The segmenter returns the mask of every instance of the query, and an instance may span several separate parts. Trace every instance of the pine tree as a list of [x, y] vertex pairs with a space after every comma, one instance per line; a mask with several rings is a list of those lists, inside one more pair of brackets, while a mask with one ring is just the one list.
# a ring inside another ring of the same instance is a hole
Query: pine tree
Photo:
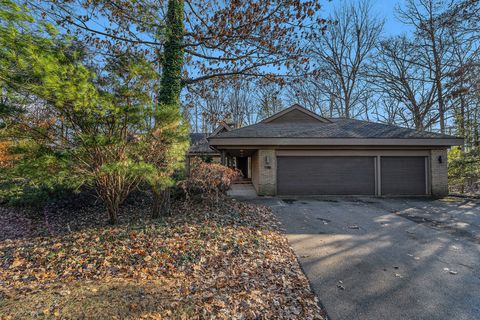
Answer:
[[101, 75], [97, 75], [82, 63], [82, 54], [76, 47], [74, 42], [60, 35], [51, 25], [34, 21], [23, 8], [7, 0], [0, 2], [0, 78], [2, 87], [19, 96], [28, 97], [16, 113], [9, 116], [15, 125], [10, 132], [12, 138], [16, 138], [18, 147], [23, 147], [23, 153], [11, 172], [31, 187], [54, 187], [61, 184], [72, 189], [85, 185], [93, 188], [105, 204], [111, 224], [117, 223], [120, 206], [129, 194], [143, 181], [150, 181], [157, 176], [157, 167], [147, 160], [150, 146], [144, 137], [147, 126], [148, 105], [151, 101], [148, 84], [156, 77], [151, 65], [141, 57], [124, 52], [115, 53], [102, 66]]

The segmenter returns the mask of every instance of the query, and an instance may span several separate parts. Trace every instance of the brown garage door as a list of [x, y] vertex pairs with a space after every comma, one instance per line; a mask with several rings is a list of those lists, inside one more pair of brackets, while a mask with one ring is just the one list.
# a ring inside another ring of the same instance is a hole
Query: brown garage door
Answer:
[[385, 157], [381, 156], [381, 191], [382, 195], [426, 195], [426, 184], [425, 157]]
[[277, 193], [280, 195], [375, 195], [375, 184], [374, 161], [374, 157], [343, 157], [331, 156], [321, 157], [313, 156], [309, 157], [295, 156], [283, 156], [277, 158]]

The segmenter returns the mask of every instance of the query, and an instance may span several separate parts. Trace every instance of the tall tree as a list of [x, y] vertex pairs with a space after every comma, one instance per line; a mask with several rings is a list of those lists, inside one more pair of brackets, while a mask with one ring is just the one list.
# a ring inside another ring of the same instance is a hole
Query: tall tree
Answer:
[[183, 45], [184, 29], [184, 0], [168, 0], [167, 15], [165, 29], [165, 43], [161, 61], [163, 67], [158, 98], [158, 107], [155, 113], [155, 127], [152, 135], [155, 140], [154, 146], [162, 145], [162, 148], [157, 148], [157, 152], [151, 153], [159, 157], [155, 162], [167, 174], [159, 176], [157, 180], [153, 184], [153, 198], [152, 217], [157, 218], [161, 214], [168, 214], [170, 209], [169, 203], [170, 195], [170, 189], [168, 188], [173, 182], [170, 177], [174, 170], [180, 167], [187, 147], [186, 124], [182, 122], [182, 117], [180, 107], [180, 97], [182, 89], [182, 72], [184, 61], [184, 49]]
[[258, 118], [263, 119], [269, 117], [278, 112], [284, 108], [281, 95], [281, 88], [277, 84], [268, 82], [263, 82], [259, 84], [258, 89], [257, 97], [258, 103]]
[[439, 117], [440, 131], [444, 134], [446, 126], [446, 118], [448, 93], [445, 86], [445, 82], [448, 74], [451, 70], [451, 61], [452, 57], [451, 50], [452, 42], [449, 36], [448, 25], [442, 23], [441, 16], [447, 9], [451, 5], [451, 1], [435, 0], [407, 0], [404, 7], [399, 7], [398, 11], [401, 21], [415, 28], [416, 43], [419, 51], [423, 53], [419, 58], [418, 63], [429, 66], [432, 73], [432, 79], [435, 83], [437, 105]]
[[336, 8], [330, 18], [334, 23], [328, 26], [323, 36], [313, 43], [309, 56], [318, 67], [316, 74], [318, 83], [323, 84], [323, 89], [328, 98], [333, 98], [341, 116], [348, 118], [356, 116], [353, 109], [363, 102], [368, 91], [366, 87], [366, 66], [374, 51], [383, 27], [383, 21], [371, 14], [371, 4], [367, 1], [349, 3], [340, 9]]
[[453, 115], [456, 134], [465, 138], [465, 145], [468, 149], [478, 143], [478, 125], [479, 121], [478, 116], [478, 98], [480, 95], [480, 77], [477, 75], [480, 68], [480, 19], [477, 14], [480, 13], [480, 1], [462, 1], [454, 4], [443, 13], [440, 19], [441, 23], [447, 25], [452, 43], [452, 67], [453, 71], [448, 75], [446, 86], [450, 92], [449, 100]]
[[374, 67], [371, 73], [373, 83], [384, 97], [401, 103], [404, 110], [400, 109], [398, 114], [404, 121], [407, 125], [413, 124], [413, 127], [418, 130], [424, 130], [431, 127], [438, 119], [439, 115], [434, 113], [434, 108], [436, 104], [436, 82], [429, 77], [431, 73], [428, 67], [423, 67], [416, 63], [418, 60], [416, 45], [409, 40], [404, 36], [383, 41], [379, 47], [379, 53], [375, 62]]
[[333, 99], [329, 99], [329, 95], [325, 88], [325, 84], [322, 83], [323, 79], [314, 80], [309, 77], [305, 79], [298, 79], [290, 83], [287, 89], [289, 93], [287, 97], [287, 100], [290, 105], [298, 104], [310, 110], [323, 116], [330, 117], [334, 117], [333, 103]]

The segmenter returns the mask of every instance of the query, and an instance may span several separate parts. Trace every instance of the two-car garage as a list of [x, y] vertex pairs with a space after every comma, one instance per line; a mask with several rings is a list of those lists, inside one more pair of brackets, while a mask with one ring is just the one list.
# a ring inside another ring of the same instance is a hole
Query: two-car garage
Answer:
[[427, 170], [428, 162], [426, 156], [386, 156], [382, 155], [340, 156], [285, 156], [279, 155], [277, 159], [277, 195], [425, 195], [429, 194]]

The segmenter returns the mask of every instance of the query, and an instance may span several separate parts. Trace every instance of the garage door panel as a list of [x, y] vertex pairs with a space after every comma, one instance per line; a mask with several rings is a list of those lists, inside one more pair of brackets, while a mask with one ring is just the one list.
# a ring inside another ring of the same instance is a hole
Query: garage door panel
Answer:
[[285, 195], [375, 195], [375, 173], [374, 158], [360, 156], [356, 157], [328, 156], [306, 156], [304, 157], [287, 156], [283, 157], [278, 157], [277, 188], [278, 195]]
[[426, 178], [425, 157], [417, 157], [381, 157], [381, 191], [382, 195], [426, 195]]

